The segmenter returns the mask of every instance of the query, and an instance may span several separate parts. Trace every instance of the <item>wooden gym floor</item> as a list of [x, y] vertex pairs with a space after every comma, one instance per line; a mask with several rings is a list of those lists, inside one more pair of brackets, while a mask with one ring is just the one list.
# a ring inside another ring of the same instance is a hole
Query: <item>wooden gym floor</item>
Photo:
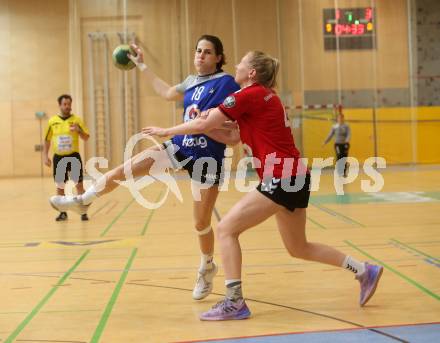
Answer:
[[[48, 198], [55, 192], [52, 179], [24, 178], [0, 180], [0, 286], [0, 342], [180, 342], [217, 340], [223, 342], [378, 342], [440, 342], [440, 166], [392, 167], [383, 171], [385, 186], [381, 193], [367, 194], [361, 191], [359, 178], [346, 188], [347, 195], [336, 197], [332, 184], [332, 174], [323, 174], [320, 191], [313, 193], [308, 211], [308, 239], [330, 244], [358, 258], [382, 264], [386, 268], [376, 294], [365, 308], [358, 307], [358, 284], [351, 273], [334, 267], [292, 259], [285, 253], [273, 219], [242, 235], [244, 291], [253, 315], [250, 320], [227, 322], [199, 322], [198, 315], [219, 300], [224, 290], [222, 268], [215, 280], [214, 294], [200, 302], [192, 301], [191, 294], [199, 261], [198, 246], [192, 223], [191, 195], [188, 180], [179, 180], [179, 186], [185, 200], [181, 204], [171, 193], [163, 206], [155, 210], [147, 210], [134, 201], [127, 189], [122, 187], [95, 202], [89, 211], [90, 222], [81, 222], [78, 215], [70, 212], [68, 222], [55, 222], [56, 212], [48, 205]], [[216, 208], [220, 217], [243, 195], [230, 186], [230, 191], [221, 193]], [[164, 194], [164, 185], [156, 182], [141, 192], [152, 202]], [[214, 228], [218, 219], [213, 218]]]

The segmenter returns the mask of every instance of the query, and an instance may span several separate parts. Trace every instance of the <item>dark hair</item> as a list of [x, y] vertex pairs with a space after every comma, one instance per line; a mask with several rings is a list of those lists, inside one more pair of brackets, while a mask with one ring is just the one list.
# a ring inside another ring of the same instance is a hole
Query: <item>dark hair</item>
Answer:
[[260, 51], [249, 51], [250, 57], [249, 63], [252, 68], [256, 70], [256, 81], [261, 84], [268, 88], [272, 88], [276, 86], [276, 79], [279, 69], [279, 61], [271, 56]]
[[223, 45], [221, 41], [217, 36], [209, 35], [205, 34], [200, 37], [197, 41], [196, 46], [196, 50], [198, 43], [202, 40], [206, 40], [210, 42], [214, 45], [215, 52], [216, 56], [221, 55], [221, 59], [216, 65], [217, 70], [221, 70], [222, 66], [226, 64], [226, 58], [224, 54], [223, 47]]
[[61, 105], [62, 100], [65, 99], [69, 99], [72, 103], [72, 97], [68, 94], [63, 94], [61, 95], [57, 98], [57, 100], [59, 105]]

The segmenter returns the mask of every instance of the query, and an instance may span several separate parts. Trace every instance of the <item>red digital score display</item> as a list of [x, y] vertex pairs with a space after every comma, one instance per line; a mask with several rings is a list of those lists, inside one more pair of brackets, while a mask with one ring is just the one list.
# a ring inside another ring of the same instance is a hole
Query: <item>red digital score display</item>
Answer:
[[[352, 40], [350, 44], [348, 41], [339, 41], [343, 44], [338, 44], [340, 49], [369, 49], [373, 48], [373, 44], [375, 33], [375, 28], [374, 24], [375, 20], [374, 9], [370, 7], [364, 8], [349, 8], [345, 9], [339, 8], [323, 9], [324, 25], [324, 32], [325, 46], [326, 50], [332, 50], [336, 48], [332, 39], [339, 37], [339, 38], [352, 37], [365, 37], [365, 39], [359, 40]], [[366, 43], [369, 39], [371, 43]]]
[[359, 25], [353, 24], [335, 24], [334, 31], [334, 32], [336, 36], [347, 35], [361, 35], [365, 33], [365, 25], [363, 24], [357, 24]]
[[353, 11], [350, 11], [338, 9], [335, 10], [335, 18], [336, 24], [328, 23], [331, 25], [326, 29], [338, 36], [343, 35], [363, 35], [367, 31], [372, 31], [373, 26], [372, 23], [373, 16], [373, 12], [372, 8], [364, 8], [363, 11], [363, 18], [354, 18], [354, 14]]

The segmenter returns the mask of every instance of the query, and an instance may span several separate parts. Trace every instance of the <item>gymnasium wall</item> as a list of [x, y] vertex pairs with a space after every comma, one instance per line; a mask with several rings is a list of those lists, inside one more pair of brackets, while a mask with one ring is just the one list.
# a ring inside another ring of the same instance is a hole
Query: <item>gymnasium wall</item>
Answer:
[[416, 49], [413, 50], [416, 63], [418, 84], [417, 82], [417, 91], [418, 95], [417, 102], [419, 106], [440, 106], [440, 27], [439, 23], [440, 11], [440, 1], [436, 0], [416, 0], [417, 20], [414, 25], [416, 27], [415, 31]]
[[[440, 107], [418, 107], [413, 110], [407, 107], [384, 107], [375, 110], [363, 108], [349, 108], [344, 110], [345, 116], [349, 122], [352, 133], [350, 155], [357, 158], [362, 163], [368, 158], [376, 155], [385, 158], [388, 165], [410, 163], [415, 160], [424, 163], [439, 163], [440, 149], [440, 141], [438, 137], [440, 130], [440, 123], [439, 119]], [[305, 120], [304, 122], [303, 151], [308, 158], [322, 157], [320, 158], [335, 157], [333, 144], [329, 143], [324, 148], [322, 145], [330, 130], [332, 122], [325, 120]], [[330, 120], [333, 115], [329, 113], [323, 115]], [[375, 126], [372, 121], [375, 116], [377, 120]], [[375, 131], [377, 138], [375, 145], [374, 136]]]
[[[123, 15], [124, 10], [121, 6], [122, 1], [87, 1], [81, 0], [76, 3], [76, 10], [78, 14], [78, 19], [75, 24], [75, 29], [81, 38], [78, 47], [81, 51], [82, 73], [75, 76], [81, 81], [84, 104], [84, 114], [88, 122], [92, 124], [92, 118], [90, 84], [90, 75], [92, 71], [90, 67], [90, 33], [105, 33], [108, 41], [108, 48], [107, 57], [109, 57], [114, 48], [121, 43], [120, 36], [124, 34], [124, 26], [129, 33], [135, 33], [144, 49], [146, 62], [159, 76], [172, 85], [179, 82], [181, 73], [178, 30], [179, 22], [177, 13], [179, 13], [178, 2], [173, 0], [155, 1], [128, 1], [126, 19]], [[108, 156], [92, 149], [93, 141], [87, 145], [86, 153], [88, 157], [96, 155], [106, 157], [113, 167], [122, 161], [126, 141], [132, 135], [148, 124], [161, 125], [170, 125], [175, 115], [176, 110], [174, 104], [166, 101], [157, 95], [149, 85], [143, 75], [139, 73], [138, 89], [134, 90], [132, 86], [132, 79], [136, 71], [122, 72], [115, 68], [110, 60], [109, 72], [110, 118], [110, 137], [111, 151]], [[139, 109], [138, 130], [125, 129], [126, 114], [122, 106], [123, 101], [129, 101], [129, 108], [135, 107], [135, 100]], [[94, 83], [95, 88], [104, 87], [101, 80], [103, 71], [101, 67], [104, 52], [103, 47], [95, 46], [94, 55], [94, 67], [96, 76]], [[136, 99], [126, 100], [122, 86], [127, 84], [126, 91], [132, 94], [137, 91]]]
[[35, 116], [35, 111], [44, 111], [49, 115], [55, 114], [58, 108], [56, 99], [59, 94], [69, 91], [68, 19], [68, 1], [41, 0], [37, 2], [21, 0], [17, 1], [8, 1], [2, 0], [0, 4], [0, 38], [2, 45], [0, 71], [0, 111], [2, 118], [0, 122], [0, 143], [2, 147], [2, 163], [0, 163], [0, 176], [40, 175], [41, 166], [40, 153], [34, 150], [35, 145], [40, 144], [40, 129], [39, 122]]
[[[321, 1], [302, 1], [301, 5], [303, 26], [299, 33], [303, 35], [303, 49], [299, 51], [304, 61], [303, 76], [305, 102], [309, 104], [318, 103], [337, 103], [342, 101], [346, 107], [372, 107], [375, 101], [384, 106], [408, 106], [409, 102], [408, 37], [408, 26], [406, 0], [387, 0], [375, 1], [376, 21], [376, 43], [377, 49], [365, 50], [346, 50], [324, 51], [322, 20], [322, 12], [324, 8], [333, 8], [335, 1], [329, 0]], [[340, 8], [367, 7], [372, 6], [372, 0], [347, 0], [337, 2]]]
[[[1, 0], [0, 5], [0, 36], [5, 47], [1, 53], [3, 59], [11, 62], [0, 65], [0, 76], [4, 82], [0, 82], [0, 109], [3, 115], [0, 128], [0, 139], [4, 148], [4, 162], [0, 166], [0, 176], [40, 175], [40, 153], [34, 151], [34, 146], [40, 143], [40, 129], [34, 113], [41, 110], [51, 115], [57, 112], [56, 96], [69, 91], [74, 97], [74, 111], [84, 117], [88, 125], [92, 126], [90, 75], [90, 56], [101, 62], [98, 50], [90, 50], [90, 33], [106, 33], [110, 51], [119, 43], [118, 33], [123, 33], [125, 27], [136, 36], [145, 50], [146, 62], [158, 75], [171, 84], [179, 83], [192, 71], [193, 51], [197, 37], [204, 33], [219, 35], [223, 41], [228, 63], [224, 69], [233, 74], [234, 66], [247, 51], [253, 49], [263, 50], [282, 60], [278, 89], [284, 101], [290, 106], [307, 104], [344, 102], [347, 120], [372, 118], [372, 106], [377, 104], [376, 117], [417, 118], [409, 109], [409, 93], [408, 26], [406, 0], [338, 0], [338, 7], [363, 7], [375, 3], [377, 19], [377, 50], [328, 52], [323, 49], [322, 9], [334, 7], [334, 0], [233, 0], [227, 1], [203, 0], [127, 0], [127, 8], [123, 8], [123, 0], [38, 0]], [[408, 163], [416, 160], [423, 163], [440, 162], [436, 148], [429, 144], [429, 138], [438, 133], [437, 126], [426, 123], [401, 130], [403, 126], [377, 126], [377, 151], [387, 155], [392, 163]], [[110, 65], [109, 86], [111, 115], [110, 126], [111, 150], [106, 153], [112, 167], [122, 161], [124, 144], [130, 133], [121, 105], [124, 96], [120, 90], [125, 78], [131, 82], [134, 72], [122, 73]], [[181, 121], [181, 104], [168, 103], [155, 94], [142, 75], [138, 74], [137, 104], [139, 108], [138, 128], [148, 125], [168, 125]], [[320, 145], [329, 128], [330, 122], [304, 122], [303, 134], [304, 152], [311, 157], [325, 154], [332, 155], [331, 147], [322, 150]], [[352, 154], [357, 157], [371, 156], [374, 151], [372, 140], [372, 123], [353, 123]], [[438, 119], [437, 108], [419, 108], [418, 114]], [[391, 138], [393, 134], [404, 132], [408, 141], [401, 145]], [[87, 159], [93, 155], [93, 140], [84, 145]], [[94, 70], [97, 79], [102, 79], [102, 66], [98, 63]], [[125, 92], [135, 92], [129, 86]]]

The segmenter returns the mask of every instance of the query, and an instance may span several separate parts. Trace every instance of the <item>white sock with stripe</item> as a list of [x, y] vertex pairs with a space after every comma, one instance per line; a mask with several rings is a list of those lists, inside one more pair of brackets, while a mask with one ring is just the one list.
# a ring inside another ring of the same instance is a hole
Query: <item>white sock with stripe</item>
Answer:
[[365, 264], [364, 262], [360, 262], [351, 257], [347, 255], [344, 260], [342, 266], [343, 268], [351, 271], [357, 275], [357, 276], [362, 275], [365, 271]]

